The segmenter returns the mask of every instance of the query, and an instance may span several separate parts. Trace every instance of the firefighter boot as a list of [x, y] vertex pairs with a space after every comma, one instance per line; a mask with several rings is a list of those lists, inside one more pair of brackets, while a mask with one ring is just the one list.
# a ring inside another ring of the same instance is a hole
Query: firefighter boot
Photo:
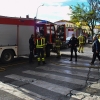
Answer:
[[42, 58], [42, 60], [43, 64], [47, 64], [45, 62], [45, 58]]
[[38, 65], [40, 65], [40, 57], [37, 58], [38, 62]]
[[60, 58], [60, 52], [61, 51], [57, 50], [57, 57], [55, 58]]

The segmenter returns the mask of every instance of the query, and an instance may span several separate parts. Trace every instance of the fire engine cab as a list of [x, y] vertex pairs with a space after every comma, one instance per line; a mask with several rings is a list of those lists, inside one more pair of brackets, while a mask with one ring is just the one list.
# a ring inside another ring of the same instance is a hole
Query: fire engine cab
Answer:
[[36, 37], [39, 32], [40, 35], [41, 33], [43, 37], [44, 36], [46, 40], [46, 50], [45, 48], [46, 52], [46, 56], [49, 57], [50, 56], [50, 52], [53, 48], [55, 44], [56, 33], [54, 24], [48, 24], [42, 23], [38, 23], [36, 24], [35, 37]]

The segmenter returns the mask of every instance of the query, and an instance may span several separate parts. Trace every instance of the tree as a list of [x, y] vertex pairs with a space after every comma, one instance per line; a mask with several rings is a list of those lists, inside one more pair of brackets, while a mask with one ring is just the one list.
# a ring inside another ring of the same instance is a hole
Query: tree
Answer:
[[95, 11], [97, 19], [97, 22], [100, 22], [100, 0], [87, 0], [89, 5], [90, 5], [91, 9]]
[[91, 5], [89, 4], [88, 6], [83, 4], [82, 2], [82, 4], [78, 4], [75, 6], [70, 6], [70, 8], [72, 11], [71, 15], [71, 19], [74, 23], [78, 22], [79, 24], [79, 21], [81, 25], [80, 26], [84, 25], [84, 24], [88, 26], [92, 34], [93, 37], [94, 33], [94, 29], [97, 21], [97, 15], [95, 9], [92, 9]]

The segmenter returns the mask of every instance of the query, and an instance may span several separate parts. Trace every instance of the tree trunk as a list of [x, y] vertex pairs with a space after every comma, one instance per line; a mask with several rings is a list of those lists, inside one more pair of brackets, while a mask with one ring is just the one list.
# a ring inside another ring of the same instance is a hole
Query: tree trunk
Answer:
[[94, 34], [94, 29], [91, 30], [92, 34], [92, 38]]

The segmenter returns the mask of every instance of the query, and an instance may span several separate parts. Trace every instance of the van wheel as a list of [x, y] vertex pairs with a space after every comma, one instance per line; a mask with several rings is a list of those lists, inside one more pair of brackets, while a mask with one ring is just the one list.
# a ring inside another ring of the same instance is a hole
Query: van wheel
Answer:
[[7, 50], [3, 51], [3, 52], [1, 56], [1, 60], [3, 63], [7, 63], [13, 61], [14, 57], [14, 53], [10, 50]]

